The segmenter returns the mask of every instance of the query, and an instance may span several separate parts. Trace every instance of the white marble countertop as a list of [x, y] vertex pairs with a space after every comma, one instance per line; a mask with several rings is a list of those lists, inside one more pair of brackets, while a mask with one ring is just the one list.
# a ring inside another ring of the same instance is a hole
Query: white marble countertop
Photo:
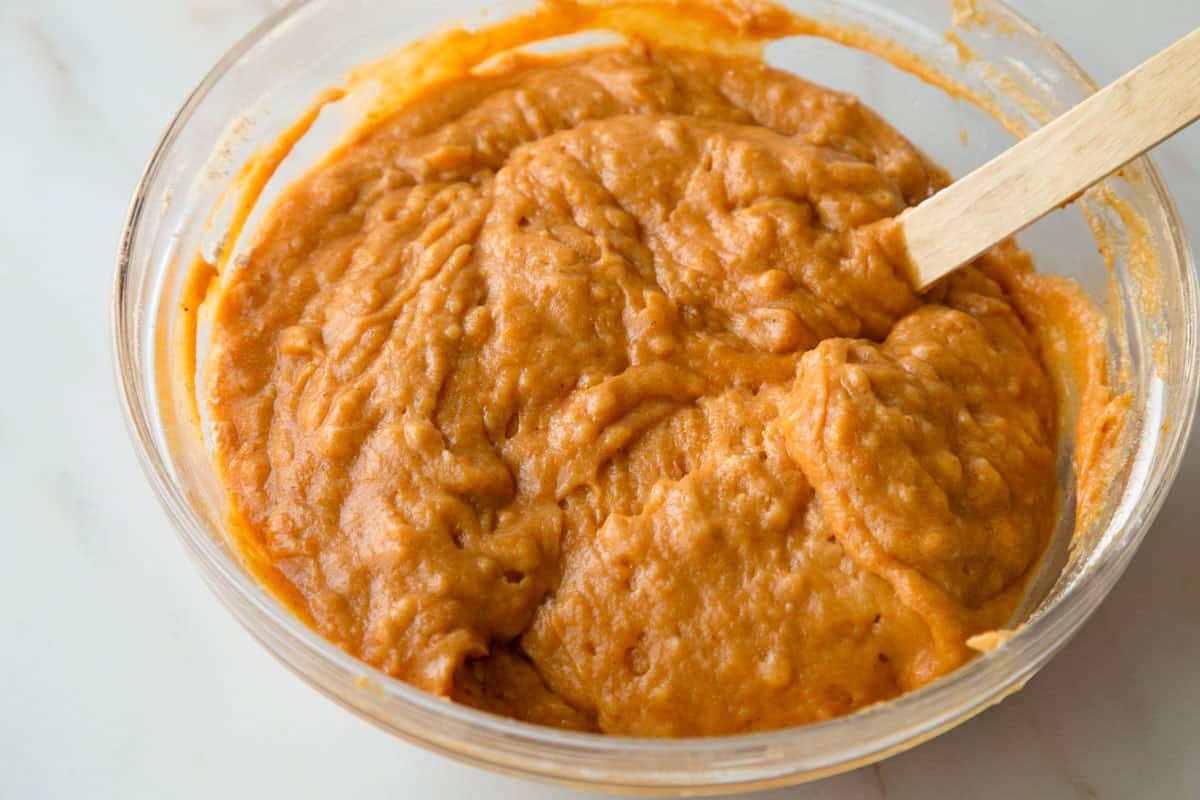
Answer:
[[[0, 715], [0, 797], [139, 798], [387, 796], [423, 797], [568, 798], [582, 795], [486, 774], [396, 741], [327, 701], [283, 669], [243, 631], [201, 584], [140, 472], [120, 419], [109, 363], [108, 312], [112, 264], [128, 200], [150, 150], [175, 108], [220, 54], [275, 4], [277, 0], [0, 0], [0, 160], [0, 340], [4, 363], [0, 401], [0, 684], [6, 687]], [[1194, 442], [1177, 485], [1131, 568], [1086, 628], [1023, 692], [927, 745], [871, 768], [763, 797], [816, 798], [1200, 798], [1200, 535], [1200, 448]], [[1013, 0], [1015, 5], [1066, 46], [1098, 80], [1108, 81], [1200, 23], [1198, 0]], [[1191, 228], [1192, 242], [1200, 242], [1200, 128], [1161, 147], [1157, 158]]]

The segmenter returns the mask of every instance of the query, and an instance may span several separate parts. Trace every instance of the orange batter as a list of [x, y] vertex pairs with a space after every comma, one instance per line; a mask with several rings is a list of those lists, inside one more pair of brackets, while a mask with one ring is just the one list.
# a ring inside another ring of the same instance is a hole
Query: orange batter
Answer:
[[835, 717], [921, 686], [967, 660], [966, 638], [1005, 624], [1046, 544], [1056, 507], [1057, 398], [1039, 346], [1039, 286], [1025, 254], [1005, 244], [919, 298], [877, 240], [878, 226], [945, 185], [947, 176], [855, 98], [813, 85], [753, 58], [637, 44], [547, 59], [510, 55], [485, 70], [466, 71], [398, 104], [287, 191], [259, 228], [247, 260], [223, 278], [205, 373], [215, 452], [236, 515], [311, 625], [353, 655], [425, 690], [540, 724], [656, 736], [714, 735], [782, 727]]

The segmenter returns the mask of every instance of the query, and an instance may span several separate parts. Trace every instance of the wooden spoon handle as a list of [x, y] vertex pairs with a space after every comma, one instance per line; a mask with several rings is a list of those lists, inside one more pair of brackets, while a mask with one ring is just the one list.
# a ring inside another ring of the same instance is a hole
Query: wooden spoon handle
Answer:
[[914, 283], [920, 291], [1004, 239], [1016, 233], [1200, 117], [1200, 27], [1181, 40], [989, 162], [898, 218], [914, 274]]

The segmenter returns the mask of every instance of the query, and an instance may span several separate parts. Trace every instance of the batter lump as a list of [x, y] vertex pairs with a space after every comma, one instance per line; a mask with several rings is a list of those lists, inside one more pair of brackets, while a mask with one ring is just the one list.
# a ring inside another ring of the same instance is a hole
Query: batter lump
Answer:
[[636, 43], [549, 58], [513, 55], [427, 90], [380, 118], [286, 191], [258, 228], [247, 258], [223, 278], [204, 372], [212, 439], [234, 512], [299, 611], [323, 636], [373, 666], [430, 692], [536, 723], [619, 734], [690, 737], [772, 729], [836, 717], [922, 686], [968, 660], [967, 637], [1005, 624], [1048, 540], [1056, 504], [1057, 399], [1033, 329], [1005, 288], [1032, 270], [1026, 255], [1004, 244], [919, 297], [878, 235], [888, 221], [948, 183], [947, 175], [859, 101], [748, 59]]

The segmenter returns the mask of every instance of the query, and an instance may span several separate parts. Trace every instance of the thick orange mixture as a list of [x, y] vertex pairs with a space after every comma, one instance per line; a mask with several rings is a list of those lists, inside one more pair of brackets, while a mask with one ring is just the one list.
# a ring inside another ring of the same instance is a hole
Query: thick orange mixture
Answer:
[[214, 313], [206, 378], [215, 448], [235, 511], [301, 611], [322, 634], [365, 661], [429, 691], [538, 723], [626, 734], [677, 736], [747, 732], [827, 719], [918, 687], [964, 663], [967, 638], [1005, 623], [1046, 543], [1056, 507], [1056, 401], [1031, 317], [1012, 292], [1033, 279], [1027, 257], [1007, 244], [918, 298], [876, 240], [877, 226], [946, 184], [945, 174], [857, 100], [768, 68], [757, 60], [633, 45], [551, 59], [512, 56], [418, 96], [372, 126], [287, 191], [260, 228], [247, 261], [226, 277]]

